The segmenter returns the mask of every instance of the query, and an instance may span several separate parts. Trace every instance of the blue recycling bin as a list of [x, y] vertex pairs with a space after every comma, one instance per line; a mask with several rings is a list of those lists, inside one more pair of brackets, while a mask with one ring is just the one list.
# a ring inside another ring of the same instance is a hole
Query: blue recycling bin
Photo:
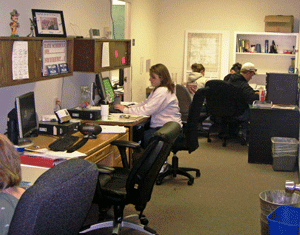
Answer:
[[269, 223], [269, 234], [272, 235], [295, 235], [299, 234], [299, 226], [300, 212], [300, 208], [291, 206], [281, 205], [283, 206], [280, 206], [271, 213], [270, 214], [267, 218], [267, 219]]

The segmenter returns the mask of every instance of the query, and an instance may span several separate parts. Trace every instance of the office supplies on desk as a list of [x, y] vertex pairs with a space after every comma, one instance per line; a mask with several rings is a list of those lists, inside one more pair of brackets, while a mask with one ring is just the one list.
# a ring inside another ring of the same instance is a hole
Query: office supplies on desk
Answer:
[[78, 136], [66, 135], [64, 135], [53, 142], [48, 146], [49, 148], [50, 149], [54, 151], [64, 151], [69, 149], [72, 145], [76, 143], [79, 138]]
[[67, 159], [54, 159], [42, 157], [34, 156], [20, 155], [21, 163], [22, 164], [32, 165], [37, 166], [48, 167], [52, 167], [66, 160]]

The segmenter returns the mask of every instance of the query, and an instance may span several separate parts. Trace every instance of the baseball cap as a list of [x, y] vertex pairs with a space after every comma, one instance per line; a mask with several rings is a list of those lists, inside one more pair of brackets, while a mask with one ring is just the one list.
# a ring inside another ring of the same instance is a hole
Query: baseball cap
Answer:
[[253, 63], [248, 62], [244, 64], [243, 63], [241, 70], [242, 71], [251, 71], [255, 73], [256, 74], [257, 69], [255, 67]]

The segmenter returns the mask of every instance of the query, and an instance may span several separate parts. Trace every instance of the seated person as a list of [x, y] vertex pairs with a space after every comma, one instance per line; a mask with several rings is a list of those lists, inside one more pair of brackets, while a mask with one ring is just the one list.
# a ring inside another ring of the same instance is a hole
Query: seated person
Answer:
[[224, 81], [228, 81], [232, 74], [239, 73], [240, 73], [240, 72], [242, 65], [243, 64], [241, 64], [237, 62], [238, 63], [233, 64], [232, 68], [230, 69], [230, 73], [224, 77]]
[[[242, 68], [240, 73], [231, 74], [233, 75], [229, 77], [228, 83], [229, 83], [236, 87], [241, 93], [243, 95], [243, 99], [241, 99], [239, 104], [240, 108], [245, 112], [240, 116], [237, 118], [244, 123], [242, 127], [244, 131], [248, 131], [249, 127], [248, 122], [249, 124], [250, 118], [250, 109], [249, 107], [253, 102], [254, 101], [259, 99], [259, 95], [258, 92], [254, 91], [253, 89], [248, 83], [256, 73], [257, 69], [255, 68], [254, 64], [248, 62], [248, 63], [243, 64]], [[244, 136], [247, 133], [243, 132]]]
[[152, 134], [166, 123], [170, 121], [174, 121], [179, 123], [182, 126], [181, 116], [177, 98], [174, 92], [175, 86], [171, 79], [169, 72], [165, 65], [161, 64], [155, 64], [150, 69], [150, 78], [151, 86], [155, 87], [146, 100], [138, 104], [127, 107], [121, 104], [117, 104], [113, 107], [127, 114], [142, 115], [151, 116], [150, 129], [144, 131], [144, 149], [147, 144]]
[[191, 95], [192, 99], [193, 97], [193, 96], [198, 89], [201, 88], [205, 87], [205, 83], [206, 83], [208, 79], [204, 77], [205, 75], [205, 67], [201, 64], [195, 63], [191, 66], [192, 72], [189, 74], [186, 87]]
[[9, 228], [10, 222], [13, 216], [18, 201], [23, 193], [24, 193], [25, 189], [18, 187], [21, 181], [21, 174], [20, 157], [13, 145], [6, 136], [0, 133], [0, 209], [1, 207], [0, 216], [0, 234], [7, 234]]

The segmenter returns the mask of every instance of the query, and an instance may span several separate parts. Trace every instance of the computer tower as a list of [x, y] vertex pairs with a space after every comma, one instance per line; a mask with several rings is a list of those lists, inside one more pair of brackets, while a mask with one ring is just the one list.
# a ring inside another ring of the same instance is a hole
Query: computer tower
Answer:
[[273, 104], [278, 104], [295, 105], [299, 106], [299, 97], [298, 78], [298, 74], [278, 73], [267, 73], [266, 82], [266, 100], [268, 101], [272, 101]]

